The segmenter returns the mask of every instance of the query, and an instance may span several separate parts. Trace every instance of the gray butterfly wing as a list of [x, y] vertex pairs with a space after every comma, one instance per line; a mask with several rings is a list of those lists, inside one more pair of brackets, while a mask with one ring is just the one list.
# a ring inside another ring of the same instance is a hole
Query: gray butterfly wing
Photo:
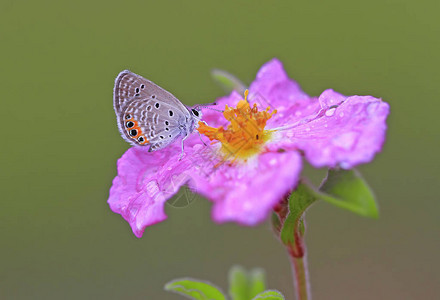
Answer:
[[161, 149], [172, 143], [175, 139], [181, 135], [181, 131], [179, 128], [180, 123], [185, 117], [178, 113], [176, 109], [171, 105], [158, 99], [148, 99], [143, 98], [136, 99], [127, 104], [121, 116], [121, 131], [123, 138], [131, 144], [143, 146], [150, 145], [149, 151], [153, 151]]
[[131, 144], [143, 146], [150, 145], [150, 151], [158, 150], [165, 147], [172, 142], [180, 135], [179, 122], [191, 116], [188, 110], [175, 96], [148, 80], [127, 70], [119, 74], [115, 81], [114, 94], [114, 107], [117, 117], [119, 129], [123, 138]]
[[163, 102], [168, 103], [183, 113], [189, 112], [187, 108], [173, 95], [147, 79], [128, 70], [125, 70], [119, 73], [115, 81], [113, 102], [115, 111], [117, 114], [122, 112], [122, 110], [128, 103], [137, 98], [153, 99], [156, 98]]

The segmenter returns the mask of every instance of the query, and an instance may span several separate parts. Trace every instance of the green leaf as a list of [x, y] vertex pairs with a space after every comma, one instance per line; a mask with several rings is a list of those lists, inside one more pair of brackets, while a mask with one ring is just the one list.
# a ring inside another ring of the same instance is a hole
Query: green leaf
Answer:
[[266, 287], [265, 278], [265, 274], [263, 269], [256, 268], [256, 269], [251, 270], [249, 278], [250, 278], [249, 290], [249, 294], [250, 298], [255, 296], [264, 291]]
[[259, 294], [251, 300], [283, 300], [285, 299], [283, 295], [283, 294], [278, 291], [274, 290], [268, 290]]
[[233, 266], [229, 272], [229, 293], [232, 299], [235, 300], [244, 300], [249, 299], [248, 296], [248, 282], [247, 275], [245, 271], [242, 267], [238, 266]]
[[302, 236], [304, 233], [304, 224], [302, 220], [302, 217], [306, 209], [317, 200], [313, 190], [306, 184], [301, 181], [297, 188], [291, 193], [289, 200], [289, 212], [284, 222], [283, 226], [281, 230], [280, 237], [282, 241], [285, 245], [290, 245], [294, 250], [296, 245], [295, 234], [296, 230]]
[[210, 283], [197, 280], [189, 278], [182, 278], [170, 282], [165, 285], [165, 290], [170, 291], [186, 296], [187, 298], [199, 300], [225, 300], [226, 298], [221, 291]]
[[247, 300], [251, 299], [261, 292], [265, 290], [265, 277], [263, 269], [254, 269], [247, 273], [241, 266], [235, 266], [231, 268], [229, 275], [229, 294], [233, 300]]
[[222, 70], [221, 70], [216, 69], [212, 70], [211, 74], [214, 80], [227, 92], [231, 92], [234, 90], [238, 92], [239, 94], [243, 94], [246, 89], [246, 86], [237, 78], [233, 75], [227, 72]]
[[249, 299], [248, 296], [248, 280], [246, 272], [242, 267], [238, 266], [233, 266], [235, 267], [232, 267], [229, 273], [229, 293], [232, 299], [235, 300], [244, 300]]
[[315, 192], [316, 197], [342, 208], [349, 210], [362, 216], [374, 218], [378, 218], [378, 211], [374, 196], [366, 181], [362, 177], [358, 171], [354, 169], [350, 170], [335, 170], [329, 169], [327, 177], [323, 182], [319, 190]]

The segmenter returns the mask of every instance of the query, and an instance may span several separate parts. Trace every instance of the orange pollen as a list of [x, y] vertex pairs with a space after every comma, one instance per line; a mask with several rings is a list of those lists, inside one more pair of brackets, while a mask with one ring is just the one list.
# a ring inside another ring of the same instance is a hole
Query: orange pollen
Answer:
[[238, 103], [236, 108], [226, 106], [225, 110], [223, 114], [226, 120], [230, 122], [226, 129], [222, 126], [216, 128], [208, 126], [200, 121], [197, 131], [206, 136], [212, 141], [217, 142], [221, 142], [222, 146], [222, 152], [226, 155], [226, 159], [233, 158], [234, 162], [237, 158], [243, 160], [262, 152], [264, 144], [269, 140], [272, 132], [271, 130], [265, 130], [266, 122], [276, 113], [276, 109], [269, 114], [270, 106], [263, 111], [258, 111], [256, 103], [251, 107], [247, 99], [248, 93], [247, 89], [244, 94], [246, 98]]

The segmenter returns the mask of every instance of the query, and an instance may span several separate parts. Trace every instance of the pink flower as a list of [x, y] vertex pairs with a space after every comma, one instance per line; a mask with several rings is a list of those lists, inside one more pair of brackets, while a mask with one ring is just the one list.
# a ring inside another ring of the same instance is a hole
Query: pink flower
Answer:
[[179, 142], [150, 154], [145, 148], [130, 148], [118, 161], [118, 175], [113, 181], [108, 202], [113, 211], [120, 214], [129, 222], [135, 235], [141, 237], [145, 227], [167, 219], [164, 210], [165, 201], [173, 196], [183, 184], [188, 184], [190, 188], [213, 202], [212, 218], [218, 223], [234, 221], [244, 225], [254, 225], [265, 220], [269, 213], [285, 194], [293, 189], [298, 182], [302, 166], [301, 153], [314, 167], [337, 167], [348, 168], [371, 161], [376, 153], [380, 151], [385, 138], [386, 120], [389, 110], [388, 104], [371, 96], [344, 96], [331, 90], [326, 90], [318, 97], [310, 97], [301, 90], [298, 84], [289, 78], [278, 60], [273, 59], [261, 68], [249, 89], [249, 94], [245, 100], [235, 92], [217, 101], [219, 109], [224, 109], [224, 113], [205, 111], [203, 118], [210, 126], [200, 123], [198, 130], [212, 141], [205, 147], [196, 134], [190, 136], [185, 142], [185, 156], [179, 161], [181, 151]]

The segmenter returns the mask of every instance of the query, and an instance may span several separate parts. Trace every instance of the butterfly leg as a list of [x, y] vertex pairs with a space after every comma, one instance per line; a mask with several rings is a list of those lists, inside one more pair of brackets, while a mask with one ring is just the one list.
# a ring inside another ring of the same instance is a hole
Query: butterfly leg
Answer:
[[202, 136], [199, 131], [198, 134], [200, 138], [200, 139], [204, 145], [205, 146], [207, 146], [207, 144], [203, 141]]
[[181, 146], [181, 154], [179, 160], [180, 161], [181, 161], [184, 155], [184, 140], [190, 135], [186, 135], [183, 139], [182, 137]]
[[[198, 134], [200, 138], [200, 139], [205, 146], [207, 146], [207, 144], [203, 141], [202, 136], [198, 130]], [[206, 126], [209, 126], [206, 121], [200, 120], [200, 122], [204, 123]]]

